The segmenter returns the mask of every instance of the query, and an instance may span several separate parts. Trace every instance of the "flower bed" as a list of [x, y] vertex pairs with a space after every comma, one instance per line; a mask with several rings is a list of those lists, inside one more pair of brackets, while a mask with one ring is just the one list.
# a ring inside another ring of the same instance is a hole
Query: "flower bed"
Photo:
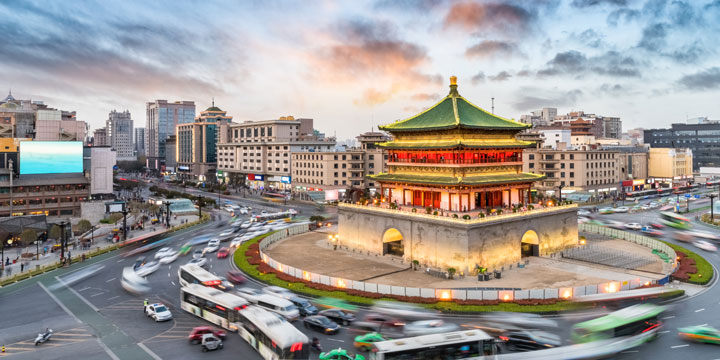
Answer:
[[413, 297], [376, 293], [350, 289], [341, 289], [331, 286], [312, 282], [291, 276], [277, 270], [262, 262], [259, 251], [259, 241], [273, 233], [262, 235], [261, 236], [241, 244], [233, 254], [233, 259], [237, 267], [248, 275], [265, 283], [290, 289], [296, 292], [315, 297], [333, 297], [357, 304], [368, 305], [379, 299], [418, 303], [425, 307], [444, 311], [465, 312], [508, 311], [542, 313], [552, 313], [583, 308], [587, 305], [556, 299], [535, 299], [510, 301], [490, 300], [469, 300], [439, 301], [435, 298]]
[[700, 255], [683, 247], [665, 241], [666, 244], [674, 249], [679, 258], [679, 265], [674, 274], [672, 274], [673, 278], [682, 281], [699, 285], [705, 285], [711, 281], [714, 275], [714, 271], [712, 265]]

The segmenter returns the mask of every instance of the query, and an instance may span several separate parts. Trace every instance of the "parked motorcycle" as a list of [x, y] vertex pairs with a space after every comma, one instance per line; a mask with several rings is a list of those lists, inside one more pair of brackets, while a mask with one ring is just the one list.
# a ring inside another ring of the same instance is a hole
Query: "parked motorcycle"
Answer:
[[51, 329], [47, 329], [45, 333], [39, 333], [34, 342], [36, 346], [49, 340], [51, 340], [50, 339], [52, 335], [52, 331]]

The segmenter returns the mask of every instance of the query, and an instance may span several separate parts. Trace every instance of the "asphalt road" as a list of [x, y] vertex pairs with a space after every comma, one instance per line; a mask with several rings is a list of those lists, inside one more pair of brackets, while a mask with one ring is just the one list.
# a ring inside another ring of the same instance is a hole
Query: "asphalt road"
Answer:
[[[46, 274], [0, 290], [0, 342], [7, 346], [5, 355], [13, 359], [113, 359], [117, 356], [122, 359], [192, 359], [200, 356], [200, 347], [187, 342], [186, 337], [192, 327], [207, 324], [204, 320], [191, 316], [180, 309], [177, 268], [190, 259], [181, 257], [171, 265], [165, 265], [147, 277], [154, 289], [148, 300], [164, 302], [175, 315], [172, 321], [156, 323], [143, 315], [142, 298], [128, 294], [121, 287], [119, 281], [123, 267], [131, 266], [136, 256], [123, 257], [124, 250], [107, 254], [70, 268]], [[617, 357], [621, 359], [661, 359], [683, 357], [689, 359], [720, 359], [717, 346], [684, 342], [676, 336], [676, 327], [705, 324], [720, 327], [716, 314], [720, 308], [720, 290], [714, 285], [697, 296], [677, 302], [665, 316], [665, 326], [657, 340]], [[220, 359], [260, 359], [259, 355], [237, 336], [230, 333], [223, 350], [203, 354]], [[203, 225], [170, 236], [167, 245], [176, 249], [193, 237], [216, 234], [227, 227], [227, 215], [220, 221]], [[310, 338], [318, 336], [324, 349], [341, 347], [352, 351], [352, 340], [357, 333], [346, 327], [339, 334], [328, 336], [304, 329], [301, 321], [293, 323]], [[68, 287], [61, 286], [51, 290], [65, 274], [94, 263], [106, 266], [93, 276]], [[642, 223], [654, 222], [658, 217], [656, 210], [642, 213], [628, 214], [596, 215], [597, 218]], [[597, 315], [601, 310], [586, 314], [570, 314], [554, 318], [560, 325], [558, 332], [567, 343], [567, 330], [571, 324]], [[220, 260], [213, 254], [208, 255], [208, 270], [221, 275], [232, 269], [231, 258]], [[50, 342], [34, 347], [30, 341], [46, 327], [51, 327], [56, 333]], [[474, 316], [443, 315], [442, 320], [469, 327], [478, 321]], [[716, 266], [720, 263], [720, 257], [694, 248]], [[672, 242], [671, 235], [674, 230], [666, 230], [665, 239]], [[250, 281], [247, 286], [260, 288], [264, 285]], [[361, 319], [367, 311], [361, 308], [356, 315]], [[151, 258], [156, 250], [143, 254]], [[690, 206], [703, 206], [699, 201]], [[696, 223], [697, 228], [705, 227]]]

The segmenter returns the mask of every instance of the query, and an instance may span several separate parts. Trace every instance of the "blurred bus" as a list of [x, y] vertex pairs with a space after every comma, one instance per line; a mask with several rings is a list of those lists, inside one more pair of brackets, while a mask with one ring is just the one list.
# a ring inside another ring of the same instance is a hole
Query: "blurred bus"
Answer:
[[438, 334], [426, 335], [379, 342], [374, 343], [370, 356], [370, 360], [415, 359], [433, 359], [437, 358], [448, 359], [469, 359], [481, 357], [488, 355], [494, 355], [498, 353], [498, 344], [496, 340], [481, 330], [467, 330]]
[[691, 224], [690, 220], [677, 214], [670, 212], [661, 212], [660, 215], [661, 219], [661, 223], [667, 226], [672, 227], [678, 229], [686, 230], [691, 228]]
[[572, 327], [571, 336], [572, 341], [578, 344], [628, 336], [634, 336], [644, 334], [641, 340], [643, 342], [652, 340], [663, 323], [659, 320], [659, 316], [665, 311], [665, 307], [651, 304], [638, 304], [616, 311], [604, 316], [577, 324]]

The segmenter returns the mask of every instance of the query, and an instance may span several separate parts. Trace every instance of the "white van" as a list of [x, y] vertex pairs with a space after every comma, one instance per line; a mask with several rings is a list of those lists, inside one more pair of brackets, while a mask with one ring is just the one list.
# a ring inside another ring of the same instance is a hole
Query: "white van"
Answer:
[[257, 300], [256, 306], [257, 305], [269, 311], [274, 312], [284, 317], [290, 321], [296, 321], [299, 317], [299, 311], [295, 305], [288, 300], [284, 299], [274, 296], [266, 294], [256, 295], [255, 300]]

